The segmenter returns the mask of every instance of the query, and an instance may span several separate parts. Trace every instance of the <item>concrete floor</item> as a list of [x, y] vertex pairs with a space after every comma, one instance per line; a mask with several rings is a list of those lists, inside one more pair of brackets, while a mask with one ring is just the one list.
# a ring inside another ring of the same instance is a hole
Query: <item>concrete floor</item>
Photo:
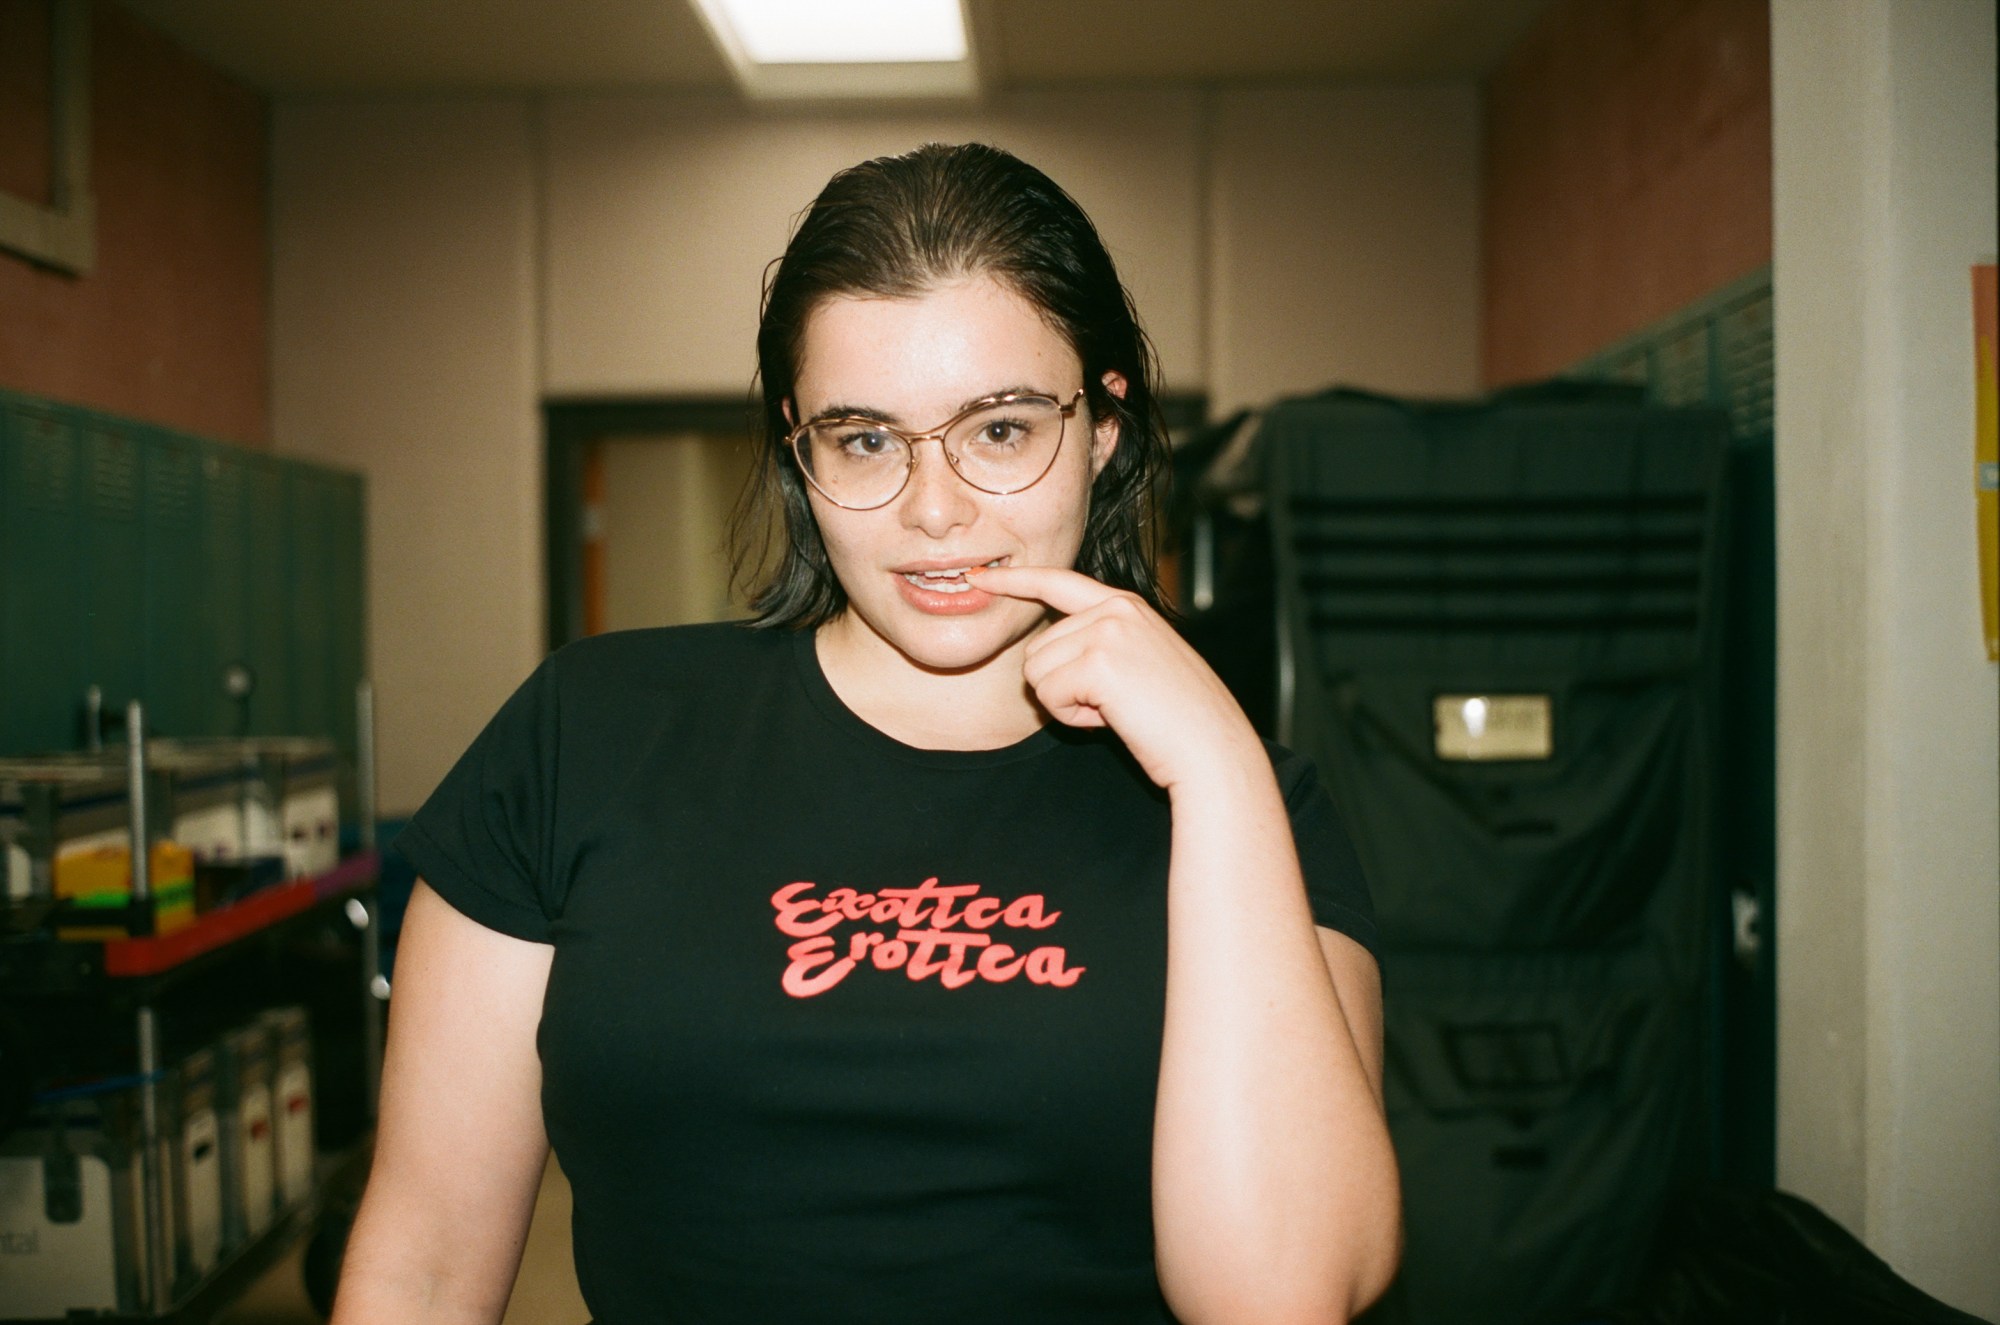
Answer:
[[[576, 1285], [570, 1241], [570, 1186], [552, 1158], [545, 1173], [519, 1274], [503, 1325], [582, 1325], [590, 1319]], [[302, 1287], [303, 1244], [281, 1261], [235, 1304], [214, 1319], [214, 1325], [319, 1325], [321, 1319], [313, 1310]]]

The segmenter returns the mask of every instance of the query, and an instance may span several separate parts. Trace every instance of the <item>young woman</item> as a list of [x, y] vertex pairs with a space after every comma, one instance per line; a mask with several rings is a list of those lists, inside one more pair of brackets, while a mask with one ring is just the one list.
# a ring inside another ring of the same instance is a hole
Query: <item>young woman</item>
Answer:
[[758, 349], [768, 437], [756, 482], [783, 532], [752, 623], [620, 633], [558, 650], [509, 701], [398, 840], [423, 877], [403, 929], [375, 1168], [349, 1247], [336, 1321], [496, 1321], [505, 1306], [549, 1142], [573, 1182], [578, 1280], [597, 1321], [1342, 1322], [1383, 1290], [1398, 1255], [1398, 1191], [1380, 1097], [1381, 1013], [1365, 887], [1330, 802], [1308, 763], [1263, 745], [1229, 694], [1159, 613], [1145, 523], [1162, 449], [1150, 354], [1103, 244], [1073, 200], [1033, 167], [991, 147], [930, 147], [837, 174], [800, 224], [766, 291]]

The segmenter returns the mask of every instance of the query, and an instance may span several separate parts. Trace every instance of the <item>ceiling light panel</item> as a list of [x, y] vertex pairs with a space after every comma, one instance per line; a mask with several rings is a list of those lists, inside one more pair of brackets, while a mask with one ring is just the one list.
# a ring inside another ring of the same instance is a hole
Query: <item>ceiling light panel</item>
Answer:
[[727, 14], [750, 60], [767, 64], [946, 62], [965, 59], [967, 44], [959, 0], [717, 0], [718, 7]]
[[731, 64], [740, 85], [754, 98], [804, 98], [965, 96], [978, 90], [963, 0], [694, 0], [695, 7]]

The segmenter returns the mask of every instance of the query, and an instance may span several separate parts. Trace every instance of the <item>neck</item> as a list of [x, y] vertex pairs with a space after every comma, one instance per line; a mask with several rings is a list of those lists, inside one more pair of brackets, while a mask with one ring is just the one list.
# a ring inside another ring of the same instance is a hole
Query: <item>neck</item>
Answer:
[[831, 688], [844, 705], [872, 727], [897, 740], [922, 749], [978, 750], [1002, 748], [1034, 734], [1048, 719], [1021, 677], [1025, 639], [971, 668], [946, 671], [923, 666], [872, 631], [850, 611], [817, 629], [815, 647], [820, 666]]

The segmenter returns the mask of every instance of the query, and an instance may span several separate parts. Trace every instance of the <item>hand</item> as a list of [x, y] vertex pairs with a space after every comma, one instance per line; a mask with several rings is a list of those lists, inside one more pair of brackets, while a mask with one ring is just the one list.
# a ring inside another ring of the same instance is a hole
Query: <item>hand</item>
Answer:
[[1171, 792], [1189, 781], [1226, 775], [1241, 761], [1269, 766], [1255, 732], [1232, 695], [1200, 656], [1141, 598], [1067, 569], [1007, 566], [977, 569], [970, 573], [977, 588], [997, 595], [1039, 601], [1064, 616], [1028, 642], [1023, 676], [1039, 702], [1058, 722], [1077, 727], [1111, 727], [1154, 783]]

